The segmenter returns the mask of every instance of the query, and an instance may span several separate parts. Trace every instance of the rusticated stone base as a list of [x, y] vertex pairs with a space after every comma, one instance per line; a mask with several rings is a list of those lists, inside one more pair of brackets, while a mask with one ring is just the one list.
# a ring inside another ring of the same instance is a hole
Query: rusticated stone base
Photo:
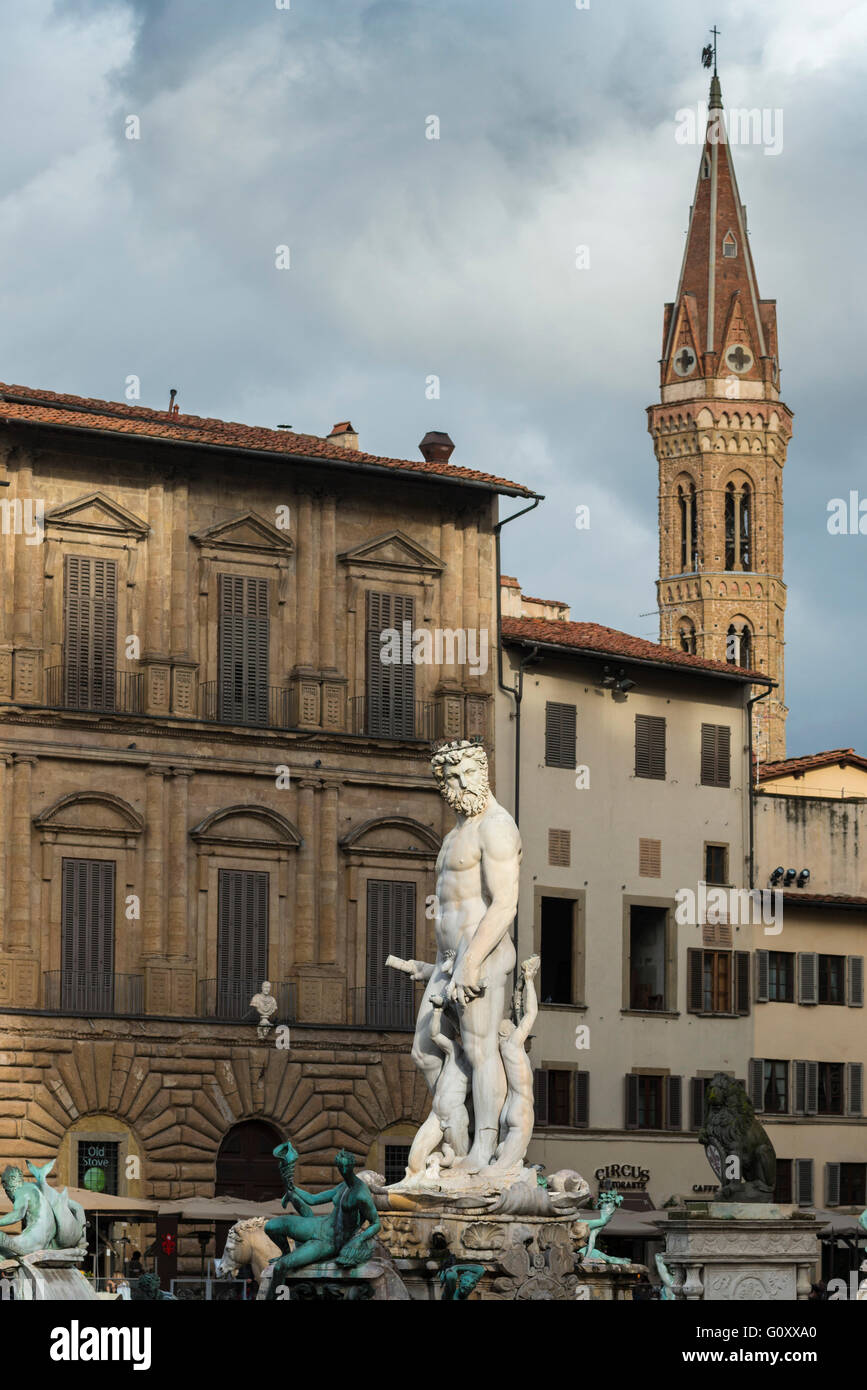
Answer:
[[450, 1254], [460, 1263], [482, 1265], [486, 1270], [470, 1298], [486, 1301], [534, 1300], [571, 1301], [578, 1299], [630, 1299], [638, 1274], [645, 1272], [642, 1266], [576, 1265], [577, 1251], [587, 1241], [588, 1227], [581, 1218], [496, 1215], [481, 1215], [442, 1210], [392, 1213], [381, 1210], [382, 1238], [412, 1299], [439, 1300], [443, 1289], [437, 1274]]

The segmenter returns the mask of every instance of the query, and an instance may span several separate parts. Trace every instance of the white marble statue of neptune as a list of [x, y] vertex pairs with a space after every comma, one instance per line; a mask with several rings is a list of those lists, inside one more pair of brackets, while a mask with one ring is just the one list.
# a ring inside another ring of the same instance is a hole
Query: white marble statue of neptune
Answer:
[[[455, 1038], [470, 1070], [474, 1131], [469, 1153], [455, 1160], [453, 1170], [477, 1171], [492, 1163], [499, 1140], [499, 1127], [507, 1092], [507, 1080], [500, 1049], [499, 1028], [504, 1015], [516, 957], [510, 931], [517, 911], [521, 850], [520, 834], [511, 815], [496, 801], [489, 787], [487, 757], [482, 743], [457, 740], [438, 749], [430, 764], [443, 796], [456, 814], [456, 823], [445, 838], [438, 857], [434, 923], [438, 953], [419, 1009], [412, 1054], [435, 1097], [444, 1066], [443, 1033], [450, 1017], [456, 1022]], [[443, 1000], [449, 1012], [442, 1013]]]

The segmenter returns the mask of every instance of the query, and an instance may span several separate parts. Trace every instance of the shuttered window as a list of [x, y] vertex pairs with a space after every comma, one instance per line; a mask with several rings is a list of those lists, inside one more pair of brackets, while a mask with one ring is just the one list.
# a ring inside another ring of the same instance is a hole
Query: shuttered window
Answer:
[[828, 1162], [825, 1166], [825, 1201], [827, 1206], [832, 1207], [840, 1204], [840, 1176], [841, 1164], [836, 1162]]
[[89, 710], [114, 710], [116, 701], [117, 594], [117, 561], [71, 555], [65, 559], [63, 670], [64, 676], [64, 702], [67, 707]]
[[848, 956], [847, 961], [847, 1002], [850, 1007], [863, 1007], [864, 1001], [864, 956]]
[[390, 954], [405, 960], [414, 958], [415, 941], [416, 885], [410, 882], [369, 879], [367, 885], [365, 1020], [369, 1025], [383, 1027], [412, 1026], [414, 1010], [414, 996], [412, 982], [408, 975], [386, 967], [385, 960]]
[[572, 769], [576, 768], [576, 705], [547, 701], [546, 706], [545, 741], [545, 761], [547, 766]]
[[576, 1128], [587, 1127], [589, 1123], [589, 1073], [585, 1071], [553, 1068], [536, 1068], [533, 1073], [535, 1124], [536, 1128], [548, 1126], [566, 1128]]
[[860, 1116], [863, 1109], [863, 1075], [864, 1065], [860, 1062], [846, 1063], [846, 1114]]
[[680, 1130], [682, 1126], [682, 1077], [632, 1073], [625, 1076], [625, 1127], [629, 1129], [661, 1129]]
[[666, 773], [665, 743], [666, 737], [666, 719], [660, 716], [635, 715], [635, 777], [665, 779]]
[[795, 1199], [798, 1205], [809, 1207], [813, 1206], [813, 1159], [795, 1159]]
[[226, 574], [219, 574], [219, 718], [221, 722], [260, 725], [268, 724], [269, 644], [269, 599], [267, 579]]
[[639, 838], [639, 876], [657, 878], [661, 876], [661, 840]]
[[699, 1131], [703, 1127], [705, 1112], [706, 1091], [709, 1083], [709, 1078], [703, 1077], [692, 1077], [690, 1081], [690, 1130]]
[[217, 1012], [219, 1017], [241, 1017], [253, 994], [259, 991], [262, 982], [268, 978], [268, 914], [269, 874], [265, 872], [219, 869], [218, 882]]
[[369, 735], [392, 737], [413, 737], [415, 733], [415, 667], [412, 661], [383, 661], [383, 655], [388, 655], [388, 644], [384, 642], [383, 633], [389, 629], [396, 630], [400, 637], [400, 656], [409, 655], [404, 649], [404, 623], [408, 623], [410, 635], [414, 626], [414, 598], [375, 591], [368, 591], [366, 597], [366, 650], [367, 672], [366, 730]]
[[557, 829], [549, 828], [548, 835], [548, 862], [550, 866], [559, 867], [571, 867], [571, 831], [567, 829]]
[[62, 864], [61, 1007], [89, 1012], [111, 1012], [113, 1008], [115, 865], [112, 861], [63, 858]]
[[798, 957], [798, 1003], [803, 1004], [818, 1004], [818, 953], [810, 952], [799, 952]]
[[702, 785], [721, 787], [730, 787], [730, 765], [731, 729], [727, 726], [702, 723], [701, 728], [700, 776]]

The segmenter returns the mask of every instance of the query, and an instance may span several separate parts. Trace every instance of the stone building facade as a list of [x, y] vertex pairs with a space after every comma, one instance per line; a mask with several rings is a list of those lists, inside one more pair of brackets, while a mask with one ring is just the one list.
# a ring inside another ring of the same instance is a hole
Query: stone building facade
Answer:
[[[102, 1147], [109, 1192], [160, 1198], [236, 1189], [239, 1171], [261, 1172], [270, 1137], [292, 1133], [309, 1184], [330, 1180], [335, 1146], [386, 1159], [382, 1135], [420, 1122], [427, 1095], [408, 1054], [415, 1001], [407, 976], [386, 979], [385, 954], [427, 957], [434, 948], [426, 904], [447, 813], [429, 773], [430, 744], [437, 736], [492, 735], [493, 666], [479, 655], [493, 644], [496, 495], [530, 496], [518, 485], [452, 465], [448, 436], [426, 436], [418, 461], [385, 459], [362, 452], [349, 424], [326, 439], [4, 386], [0, 390], [0, 595], [0, 1165], [59, 1156], [58, 1180], [80, 1185], [92, 1143]], [[407, 638], [446, 633], [442, 659], [383, 661], [383, 631]], [[274, 1033], [260, 1040], [248, 1003], [266, 977], [278, 1001]]]
[[648, 409], [648, 422], [659, 470], [659, 578], [657, 583], [661, 643], [713, 659], [727, 661], [771, 676], [778, 687], [754, 709], [755, 745], [762, 761], [785, 757], [784, 624], [786, 589], [783, 579], [783, 470], [793, 414], [781, 400], [775, 301], [760, 298], [730, 147], [726, 140], [720, 83], [712, 78], [707, 134], [702, 151], [676, 300], [665, 306], [659, 402]]

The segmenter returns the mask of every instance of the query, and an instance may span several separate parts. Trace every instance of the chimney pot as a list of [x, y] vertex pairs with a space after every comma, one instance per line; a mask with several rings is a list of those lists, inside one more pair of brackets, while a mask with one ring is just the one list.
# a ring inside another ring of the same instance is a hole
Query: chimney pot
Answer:
[[427, 463], [447, 463], [453, 453], [455, 446], [447, 432], [429, 431], [420, 442], [419, 447], [421, 454]]

